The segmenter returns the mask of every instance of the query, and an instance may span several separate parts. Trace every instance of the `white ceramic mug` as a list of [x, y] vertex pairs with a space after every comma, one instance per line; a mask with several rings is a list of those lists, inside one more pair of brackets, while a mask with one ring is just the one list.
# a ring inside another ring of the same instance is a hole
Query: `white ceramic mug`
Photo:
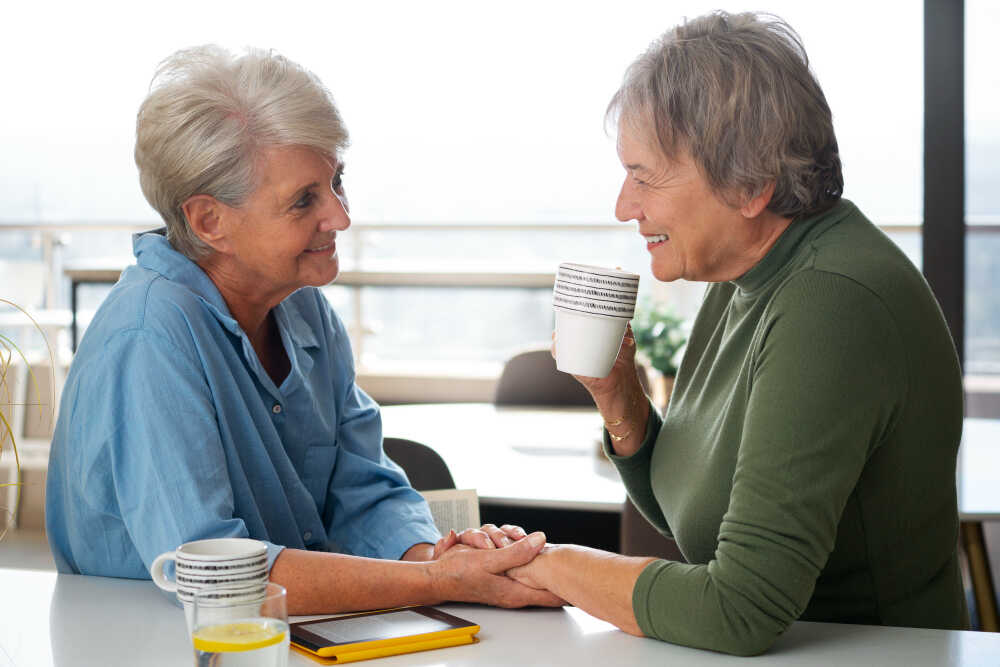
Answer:
[[[218, 538], [195, 541], [183, 544], [175, 550], [161, 554], [155, 559], [150, 568], [151, 577], [158, 587], [169, 592], [176, 592], [179, 599], [183, 602], [189, 601], [196, 590], [210, 586], [244, 587], [263, 586], [267, 581], [267, 547], [263, 542], [245, 538]], [[164, 573], [164, 567], [168, 561], [175, 561], [176, 580], [169, 580]]]
[[627, 323], [633, 317], [640, 276], [622, 270], [569, 263], [559, 265], [553, 293], [556, 340], [555, 348], [557, 369], [570, 374], [603, 378], [609, 374], [619, 353]]

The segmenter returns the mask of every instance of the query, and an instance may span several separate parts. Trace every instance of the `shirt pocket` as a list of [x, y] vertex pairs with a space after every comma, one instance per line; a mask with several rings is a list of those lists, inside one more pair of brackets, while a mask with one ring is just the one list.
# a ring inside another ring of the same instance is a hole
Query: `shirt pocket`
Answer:
[[325, 514], [324, 506], [327, 495], [327, 490], [336, 468], [338, 455], [340, 448], [336, 442], [323, 442], [325, 443], [310, 444], [306, 450], [301, 473], [302, 480], [308, 491], [314, 500], [321, 515]]

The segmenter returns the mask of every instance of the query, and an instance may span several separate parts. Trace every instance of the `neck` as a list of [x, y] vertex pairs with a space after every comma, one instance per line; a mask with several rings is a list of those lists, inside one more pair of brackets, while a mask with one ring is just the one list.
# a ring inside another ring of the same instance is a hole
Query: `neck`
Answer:
[[746, 222], [749, 227], [749, 238], [743, 241], [739, 252], [735, 257], [733, 262], [727, 263], [720, 275], [705, 279], [709, 282], [724, 282], [737, 279], [758, 264], [767, 254], [791, 223], [791, 219], [777, 215], [765, 210], [755, 218]]
[[262, 293], [259, 285], [254, 285], [252, 280], [248, 280], [243, 272], [238, 271], [227, 265], [224, 257], [214, 253], [198, 263], [215, 285], [226, 303], [230, 313], [250, 339], [255, 348], [259, 349], [257, 345], [268, 337], [268, 317], [272, 309], [285, 298], [287, 294], [276, 295]]

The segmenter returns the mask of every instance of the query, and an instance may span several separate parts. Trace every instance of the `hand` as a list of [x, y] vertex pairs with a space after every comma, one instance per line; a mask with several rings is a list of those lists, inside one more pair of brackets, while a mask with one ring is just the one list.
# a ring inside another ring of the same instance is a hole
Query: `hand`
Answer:
[[543, 590], [547, 589], [546, 578], [546, 568], [552, 556], [552, 552], [560, 546], [553, 544], [547, 544], [535, 558], [526, 564], [508, 570], [506, 574], [512, 579], [530, 588]]
[[457, 534], [453, 530], [435, 544], [432, 558], [436, 559], [454, 545], [460, 544], [479, 549], [492, 549], [507, 546], [526, 537], [526, 532], [519, 526], [508, 524], [498, 527], [493, 524], [485, 524], [479, 529], [467, 529]]
[[530, 562], [545, 545], [545, 533], [537, 532], [506, 546], [490, 549], [476, 549], [456, 542], [432, 563], [432, 575], [435, 588], [442, 600], [450, 600], [482, 603], [505, 607], [519, 607], [531, 605], [548, 606], [561, 606], [565, 602], [550, 592], [526, 586], [505, 576], [507, 571]]
[[[642, 388], [638, 381], [638, 375], [635, 362], [636, 346], [631, 324], [627, 324], [622, 344], [614, 364], [609, 374], [604, 378], [598, 378], [576, 375], [572, 376], [578, 381], [590, 392], [599, 407], [603, 399], [622, 394], [638, 385], [640, 393]], [[555, 358], [556, 344], [555, 331], [552, 337], [551, 353]]]
[[[649, 418], [649, 403], [639, 379], [635, 362], [636, 346], [631, 326], [627, 323], [622, 345], [611, 371], [606, 378], [595, 378], [573, 375], [590, 392], [611, 436], [613, 452], [621, 456], [630, 456], [637, 451], [642, 442]], [[556, 342], [554, 332], [552, 351], [554, 357]]]

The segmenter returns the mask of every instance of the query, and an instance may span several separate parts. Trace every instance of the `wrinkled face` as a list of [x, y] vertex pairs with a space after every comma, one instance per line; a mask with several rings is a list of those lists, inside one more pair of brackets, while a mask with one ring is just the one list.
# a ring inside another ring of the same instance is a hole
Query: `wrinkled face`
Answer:
[[665, 158], [656, 142], [633, 130], [624, 123], [619, 128], [618, 146], [619, 158], [627, 173], [616, 203], [616, 217], [623, 222], [637, 220], [639, 233], [645, 238], [654, 277], [662, 281], [672, 281], [680, 278], [698, 281], [719, 281], [735, 279], [743, 272], [739, 260], [746, 252], [751, 242], [747, 222], [738, 210], [718, 199], [688, 153], [680, 153], [674, 161]]
[[259, 295], [277, 295], [276, 301], [303, 286], [323, 286], [334, 280], [339, 271], [335, 234], [350, 227], [349, 208], [342, 181], [343, 164], [304, 147], [278, 147], [264, 150], [258, 162], [259, 186], [245, 204], [233, 212], [237, 217], [235, 233], [231, 235], [232, 259], [243, 283], [252, 285]]

